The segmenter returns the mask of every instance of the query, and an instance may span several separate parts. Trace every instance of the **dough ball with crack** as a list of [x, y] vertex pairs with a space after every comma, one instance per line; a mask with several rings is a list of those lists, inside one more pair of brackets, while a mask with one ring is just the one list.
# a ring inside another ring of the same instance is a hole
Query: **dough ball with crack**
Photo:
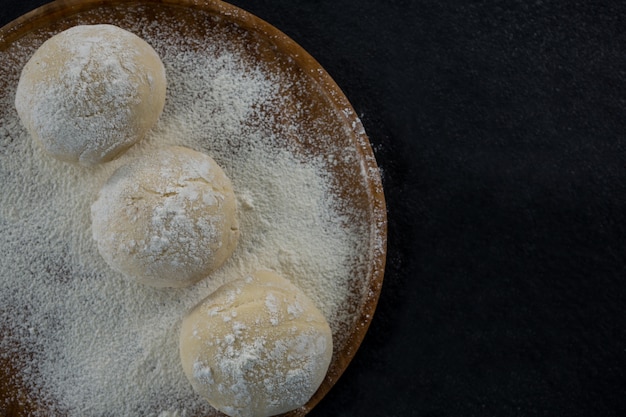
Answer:
[[223, 285], [196, 306], [184, 317], [181, 328], [179, 348], [183, 369], [196, 392], [208, 400], [211, 405], [229, 416], [246, 417], [266, 417], [284, 413], [304, 405], [314, 394], [324, 379], [332, 357], [332, 334], [328, 322], [310, 299], [298, 288], [272, 271], [260, 271], [252, 276]]
[[183, 147], [172, 146], [159, 149], [117, 169], [101, 189], [91, 208], [93, 237], [104, 260], [114, 269], [145, 284], [157, 287], [185, 287], [203, 279], [225, 262], [235, 249], [239, 234], [236, 207], [236, 200], [230, 180], [212, 158], [202, 153]]
[[29, 134], [40, 142], [47, 153], [59, 159], [84, 165], [93, 165], [113, 159], [142, 138], [155, 124], [163, 111], [166, 94], [166, 80], [164, 66], [154, 49], [145, 41], [132, 33], [112, 25], [77, 25], [52, 37], [42, 44], [23, 68], [16, 92], [15, 105], [21, 120]]

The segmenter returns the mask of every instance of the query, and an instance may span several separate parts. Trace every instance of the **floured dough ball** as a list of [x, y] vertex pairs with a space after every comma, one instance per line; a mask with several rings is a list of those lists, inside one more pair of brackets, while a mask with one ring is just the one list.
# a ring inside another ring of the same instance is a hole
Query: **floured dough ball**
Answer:
[[111, 160], [142, 138], [156, 123], [164, 108], [166, 89], [165, 69], [158, 55], [150, 45], [136, 35], [115, 26], [102, 24], [75, 26], [52, 37], [43, 43], [23, 68], [16, 92], [15, 104], [20, 118], [29, 133], [42, 144], [45, 151], [56, 158], [85, 165], [92, 165]]
[[230, 416], [245, 417], [267, 417], [293, 410], [305, 404], [317, 390], [326, 375], [332, 356], [332, 334], [328, 323], [322, 314], [305, 294], [287, 280], [270, 271], [259, 271], [253, 276], [237, 280], [224, 285], [192, 309], [183, 320], [180, 337], [180, 353], [183, 369], [196, 392], [206, 398], [213, 407]]
[[184, 147], [170, 146], [159, 149], [117, 169], [101, 189], [91, 209], [93, 237], [103, 258], [114, 269], [145, 284], [157, 287], [182, 287], [190, 285], [204, 278], [221, 265], [232, 253], [236, 246], [239, 234], [235, 197], [230, 180], [214, 160], [205, 154]]

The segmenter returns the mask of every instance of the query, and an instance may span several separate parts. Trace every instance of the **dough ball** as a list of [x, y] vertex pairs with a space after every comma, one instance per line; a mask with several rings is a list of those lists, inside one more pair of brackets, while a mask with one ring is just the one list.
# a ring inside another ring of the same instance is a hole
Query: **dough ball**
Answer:
[[103, 258], [114, 269], [145, 284], [157, 287], [182, 287], [190, 285], [204, 278], [225, 262], [235, 249], [239, 234], [235, 197], [230, 180], [214, 160], [205, 154], [183, 147], [170, 146], [161, 148], [117, 169], [101, 189], [91, 209], [93, 237]]
[[16, 92], [15, 104], [20, 118], [29, 133], [42, 144], [45, 151], [56, 158], [85, 165], [92, 165], [111, 160], [142, 138], [156, 123], [164, 107], [166, 90], [165, 69], [158, 55], [150, 45], [136, 35], [112, 25], [77, 25], [52, 37], [43, 43], [23, 68]]
[[191, 310], [183, 320], [180, 338], [180, 353], [183, 369], [195, 391], [207, 399], [212, 406], [230, 416], [253, 417], [266, 417], [286, 412], [304, 405], [316, 391], [326, 375], [332, 357], [332, 336], [330, 327], [323, 315], [306, 295], [287, 280], [270, 271], [260, 271], [253, 276], [231, 282], [221, 287]]

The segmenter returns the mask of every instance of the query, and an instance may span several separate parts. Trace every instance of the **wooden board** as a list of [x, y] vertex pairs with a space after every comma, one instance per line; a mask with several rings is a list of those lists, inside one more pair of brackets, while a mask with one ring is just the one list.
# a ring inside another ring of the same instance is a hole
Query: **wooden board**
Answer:
[[[340, 146], [356, 150], [357, 160], [337, 163], [332, 171], [337, 197], [343, 200], [347, 215], [353, 221], [366, 224], [364, 239], [369, 241], [367, 253], [362, 254], [363, 264], [356, 268], [352, 280], [355, 286], [366, 287], [367, 291], [355, 291], [352, 296], [345, 300], [353, 317], [352, 326], [346, 334], [339, 335], [329, 372], [318, 391], [304, 407], [287, 414], [291, 416], [303, 416], [324, 397], [347, 367], [362, 341], [374, 314], [383, 279], [386, 251], [386, 208], [380, 176], [370, 144], [359, 119], [339, 87], [317, 62], [297, 44], [268, 23], [234, 6], [218, 1], [135, 1], [131, 2], [109, 1], [66, 1], [53, 2], [27, 14], [0, 29], [0, 51], [9, 51], [19, 42], [21, 46], [37, 47], [49, 33], [56, 33], [77, 24], [116, 23], [136, 19], [157, 24], [166, 24], [162, 16], [168, 16], [167, 22], [178, 21], [184, 29], [179, 36], [202, 38], [204, 31], [232, 27], [230, 42], [239, 43], [246, 49], [252, 41], [255, 59], [297, 75], [307, 87], [297, 92], [297, 99], [310, 104], [315, 117]], [[7, 363], [0, 363], [0, 404], [7, 403], [6, 409], [9, 416], [28, 415], [36, 406], [28, 399], [36, 398], [36, 394], [22, 388], [19, 372]], [[286, 138], [292, 142], [289, 146], [297, 152], [313, 153], [325, 157], [325, 143]], [[8, 83], [13, 82], [17, 77], [0, 80], [0, 94], [6, 94]], [[281, 123], [281, 115], [276, 115], [277, 123]]]

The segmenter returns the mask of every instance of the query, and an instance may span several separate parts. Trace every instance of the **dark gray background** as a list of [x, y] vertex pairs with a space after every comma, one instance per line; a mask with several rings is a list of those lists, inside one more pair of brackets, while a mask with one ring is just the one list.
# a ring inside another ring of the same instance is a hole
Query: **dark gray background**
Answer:
[[[626, 416], [626, 8], [623, 2], [523, 1], [242, 0], [233, 3], [272, 23], [299, 43], [321, 63], [345, 92], [364, 123], [382, 170], [389, 209], [389, 250], [385, 282], [376, 316], [363, 344], [346, 373], [310, 416]], [[0, 24], [6, 23], [44, 1], [1, 0]]]

